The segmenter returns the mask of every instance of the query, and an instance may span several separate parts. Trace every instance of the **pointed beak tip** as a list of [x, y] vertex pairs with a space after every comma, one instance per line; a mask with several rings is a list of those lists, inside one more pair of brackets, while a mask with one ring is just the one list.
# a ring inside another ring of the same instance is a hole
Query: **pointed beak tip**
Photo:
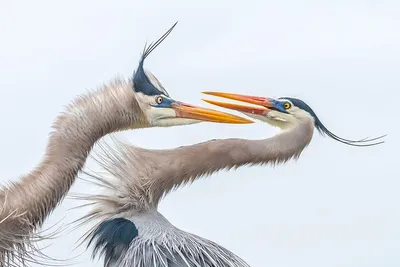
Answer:
[[255, 123], [248, 119], [242, 118], [242, 117], [219, 111], [214, 110], [200, 107], [192, 106], [184, 104], [184, 105], [177, 106], [174, 108], [177, 112], [178, 116], [183, 118], [187, 118], [199, 120], [207, 122], [221, 123], [238, 124], [244, 124]]
[[202, 98], [201, 100], [208, 103], [212, 104], [213, 101], [212, 100], [204, 99]]
[[208, 91], [204, 91], [200, 93], [208, 95], [213, 95], [213, 92]]
[[250, 124], [254, 123], [254, 121], [238, 116], [230, 114], [228, 114], [234, 118], [237, 118], [237, 121], [236, 122], [232, 122], [232, 123], [237, 124]]
[[231, 95], [233, 94], [221, 92], [207, 91], [203, 91], [200, 93], [204, 94], [209, 95], [220, 97], [230, 98], [228, 97]]
[[[210, 104], [215, 105], [220, 107], [238, 111], [247, 114], [265, 115], [271, 110], [266, 107], [261, 105], [261, 107], [252, 106], [248, 106], [239, 104], [222, 102], [211, 100], [205, 99], [201, 99], [204, 101]], [[258, 102], [245, 99], [241, 99], [243, 102], [247, 102], [251, 104], [256, 104], [260, 105], [260, 103]]]

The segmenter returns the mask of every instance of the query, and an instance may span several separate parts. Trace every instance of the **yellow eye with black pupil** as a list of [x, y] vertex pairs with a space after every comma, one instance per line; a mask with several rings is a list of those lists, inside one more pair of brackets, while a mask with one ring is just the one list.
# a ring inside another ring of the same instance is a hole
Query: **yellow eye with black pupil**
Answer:
[[163, 97], [159, 96], [160, 97], [157, 97], [156, 101], [159, 105], [160, 104], [163, 102]]
[[291, 104], [287, 102], [286, 103], [285, 102], [283, 106], [285, 109], [289, 109], [291, 106]]

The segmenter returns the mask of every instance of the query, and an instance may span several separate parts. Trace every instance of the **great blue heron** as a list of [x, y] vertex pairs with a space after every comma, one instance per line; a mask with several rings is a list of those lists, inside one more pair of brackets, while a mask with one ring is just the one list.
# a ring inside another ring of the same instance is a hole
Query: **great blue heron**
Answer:
[[383, 136], [355, 141], [342, 138], [334, 134], [325, 127], [312, 109], [302, 100], [286, 97], [276, 99], [223, 93], [205, 92], [209, 94], [247, 102], [259, 106], [255, 107], [206, 100], [210, 103], [243, 112], [253, 118], [264, 121], [282, 130], [273, 137], [261, 140], [231, 139], [214, 140], [174, 149], [158, 150], [145, 149], [116, 141], [116, 147], [105, 145], [97, 160], [102, 167], [103, 173], [88, 173], [91, 181], [101, 186], [104, 191], [100, 194], [84, 196], [83, 199], [88, 200], [94, 209], [82, 219], [82, 223], [97, 222], [86, 234], [84, 240], [88, 241], [88, 246], [93, 246], [93, 257], [99, 254], [104, 257], [104, 267], [143, 267], [147, 266], [164, 267], [190, 267], [194, 266], [211, 267], [240, 267], [249, 266], [246, 262], [228, 250], [213, 242], [179, 229], [171, 224], [158, 210], [159, 201], [173, 189], [203, 176], [209, 175], [222, 169], [237, 168], [241, 166], [285, 162], [292, 158], [298, 158], [303, 150], [310, 142], [315, 128], [322, 133], [340, 142], [354, 146], [368, 146], [380, 144]]
[[24, 261], [29, 261], [33, 260], [27, 250], [30, 246], [35, 232], [66, 194], [73, 183], [77, 174], [83, 166], [89, 153], [96, 141], [109, 133], [122, 130], [159, 126], [163, 127], [196, 123], [203, 121], [231, 123], [250, 123], [250, 120], [225, 113], [186, 104], [172, 99], [158, 80], [149, 72], [144, 70], [143, 65], [145, 60], [149, 55], [169, 34], [176, 25], [176, 22], [158, 41], [146, 47], [141, 58], [133, 79], [128, 81], [118, 80], [105, 86], [101, 89], [78, 98], [68, 106], [64, 112], [58, 116], [53, 125], [54, 131], [51, 133], [43, 159], [33, 171], [22, 177], [20, 181], [11, 184], [0, 189], [0, 266], [24, 265]]

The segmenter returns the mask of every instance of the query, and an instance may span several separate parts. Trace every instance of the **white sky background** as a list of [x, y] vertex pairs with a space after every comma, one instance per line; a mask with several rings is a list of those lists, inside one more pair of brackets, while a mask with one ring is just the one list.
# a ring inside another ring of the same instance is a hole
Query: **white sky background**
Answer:
[[[17, 179], [36, 165], [42, 156], [52, 121], [66, 104], [78, 95], [109, 81], [117, 75], [129, 77], [136, 67], [145, 42], [155, 40], [178, 20], [178, 25], [169, 37], [147, 60], [146, 67], [156, 75], [175, 99], [211, 107], [201, 100], [203, 90], [227, 91], [262, 96], [291, 96], [301, 98], [311, 105], [328, 128], [340, 136], [354, 139], [388, 133], [385, 145], [365, 149], [350, 147], [316, 134], [298, 161], [277, 167], [244, 167], [236, 171], [223, 172], [172, 193], [162, 203], [160, 210], [175, 226], [210, 239], [228, 248], [254, 266], [336, 266], [400, 266], [400, 247], [399, 172], [395, 160], [399, 146], [398, 106], [400, 77], [400, 1], [394, 1], [211, 1], [205, 0], [197, 3], [186, 1], [49, 1], [2, 1], [0, 10], [0, 99], [2, 183]], [[240, 137], [253, 139], [271, 136], [276, 130], [263, 123], [242, 126], [203, 123], [196, 125], [165, 129], [149, 129], [125, 132], [119, 135], [134, 144], [149, 148], [168, 148], [200, 142], [214, 138]], [[72, 251], [78, 238], [86, 229], [79, 229], [53, 241], [46, 253], [56, 258], [64, 258], [79, 255], [74, 266], [98, 266], [103, 263], [90, 261], [90, 251], [84, 253], [84, 247]], [[87, 210], [66, 211], [78, 203], [66, 199], [45, 224], [50, 226], [66, 216], [62, 222], [67, 223], [85, 214]], [[71, 192], [87, 191], [86, 184], [78, 180]]]

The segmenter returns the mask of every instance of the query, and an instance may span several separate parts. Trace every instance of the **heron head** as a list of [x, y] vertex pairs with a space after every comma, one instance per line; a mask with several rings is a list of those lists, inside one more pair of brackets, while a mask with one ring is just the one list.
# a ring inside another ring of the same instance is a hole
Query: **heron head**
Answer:
[[233, 100], [240, 101], [255, 105], [256, 106], [251, 106], [208, 100], [203, 100], [209, 103], [222, 107], [239, 111], [250, 117], [269, 123], [271, 125], [276, 126], [282, 129], [289, 129], [294, 127], [306, 119], [313, 118], [315, 128], [322, 134], [330, 137], [335, 140], [348, 145], [357, 146], [368, 146], [380, 144], [384, 142], [379, 140], [387, 135], [384, 135], [373, 138], [366, 138], [359, 140], [351, 140], [342, 138], [334, 134], [326, 128], [311, 107], [303, 101], [299, 99], [290, 97], [284, 97], [274, 98], [251, 96], [236, 94], [216, 92], [202, 92], [205, 94], [227, 98]]
[[251, 123], [253, 121], [226, 113], [187, 104], [171, 98], [166, 90], [152, 73], [143, 69], [144, 61], [151, 52], [166, 38], [176, 25], [176, 22], [160, 39], [146, 47], [145, 48], [139, 63], [139, 65], [133, 76], [133, 88], [138, 102], [147, 120], [151, 126], [170, 126], [191, 124], [205, 121], [221, 123]]
[[266, 122], [271, 125], [284, 129], [290, 128], [296, 125], [300, 121], [311, 116], [314, 120], [316, 129], [320, 129], [319, 120], [315, 113], [306, 103], [301, 100], [289, 97], [274, 98], [250, 96], [229, 93], [209, 92], [202, 92], [206, 94], [217, 96], [248, 103], [255, 105], [256, 106], [250, 106], [230, 103], [226, 103], [209, 100], [203, 100], [209, 103], [223, 107], [239, 111], [252, 118]]

